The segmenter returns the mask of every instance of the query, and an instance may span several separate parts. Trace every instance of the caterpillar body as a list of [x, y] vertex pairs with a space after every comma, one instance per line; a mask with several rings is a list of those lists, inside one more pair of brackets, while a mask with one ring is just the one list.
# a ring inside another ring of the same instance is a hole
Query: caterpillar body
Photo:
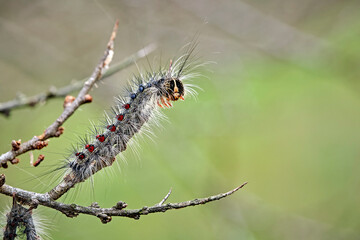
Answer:
[[14, 239], [18, 236], [26, 237], [26, 239], [34, 240], [39, 239], [39, 236], [37, 235], [31, 209], [27, 209], [19, 204], [14, 200], [13, 205], [11, 209], [7, 214], [6, 225], [3, 230], [3, 239]]
[[195, 86], [185, 81], [199, 75], [191, 72], [202, 64], [193, 59], [193, 53], [196, 43], [189, 44], [184, 54], [177, 59], [173, 64], [171, 60], [169, 67], [160, 69], [155, 73], [153, 72], [138, 76], [133, 79], [133, 84], [128, 87], [126, 96], [119, 97], [110, 114], [106, 114], [104, 126], [100, 129], [95, 129], [83, 142], [81, 147], [77, 149], [66, 159], [66, 163], [61, 168], [67, 169], [65, 176], [58, 185], [48, 192], [49, 197], [54, 200], [59, 198], [77, 183], [82, 182], [89, 178], [95, 173], [105, 167], [112, 165], [117, 155], [126, 150], [128, 143], [141, 128], [152, 119], [156, 118], [159, 107], [172, 107], [171, 102], [182, 100], [188, 94], [192, 95], [196, 93], [193, 88]]
[[18, 203], [14, 197], [11, 208], [10, 204], [5, 207], [4, 212], [1, 212], [0, 217], [0, 228], [2, 228], [2, 231], [0, 231], [0, 239], [27, 239], [32, 240], [47, 239], [51, 239], [47, 231], [50, 227], [49, 220], [45, 218], [37, 211], [33, 211], [33, 207], [26, 208], [22, 204]]

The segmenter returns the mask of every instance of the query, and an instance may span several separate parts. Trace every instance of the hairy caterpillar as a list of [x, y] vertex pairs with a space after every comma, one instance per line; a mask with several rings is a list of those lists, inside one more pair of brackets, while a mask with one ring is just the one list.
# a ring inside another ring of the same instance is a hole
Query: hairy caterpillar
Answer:
[[13, 197], [12, 207], [8, 206], [6, 210], [1, 214], [0, 221], [0, 226], [4, 227], [0, 233], [0, 237], [3, 239], [25, 239], [23, 238], [34, 240], [38, 239], [49, 238], [46, 229], [49, 227], [47, 223], [48, 220], [42, 219], [36, 211], [34, 214], [32, 207], [28, 208], [24, 207], [20, 204]]
[[92, 130], [92, 133], [85, 137], [79, 148], [75, 149], [66, 160], [65, 164], [59, 169], [66, 169], [66, 174], [62, 181], [56, 186], [48, 192], [49, 197], [54, 200], [59, 198], [77, 183], [82, 182], [89, 178], [95, 173], [105, 167], [112, 165], [117, 155], [126, 150], [127, 144], [142, 127], [152, 119], [156, 119], [159, 112], [157, 107], [172, 107], [171, 102], [177, 101], [184, 98], [187, 94], [191, 95], [195, 93], [193, 89], [194, 85], [185, 82], [198, 75], [190, 72], [200, 66], [194, 58], [193, 52], [196, 46], [195, 41], [187, 45], [185, 53], [173, 62], [171, 60], [168, 68], [161, 68], [156, 72], [151, 72], [134, 77], [133, 84], [128, 87], [126, 96], [119, 97], [116, 104], [112, 109], [112, 113], [106, 114], [105, 123], [101, 128]]
[[4, 239], [15, 239], [19, 234], [23, 234], [27, 236], [25, 237], [28, 239], [34, 240], [39, 238], [36, 232], [34, 222], [32, 216], [31, 210], [29, 210], [16, 203], [16, 201], [15, 200], [10, 212], [7, 215], [7, 223], [3, 233], [4, 237]]

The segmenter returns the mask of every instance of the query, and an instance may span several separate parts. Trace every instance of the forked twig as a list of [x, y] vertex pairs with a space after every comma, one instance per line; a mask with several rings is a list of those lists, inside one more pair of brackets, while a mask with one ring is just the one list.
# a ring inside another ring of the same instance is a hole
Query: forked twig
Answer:
[[167, 194], [157, 205], [160, 206], [164, 204], [165, 202], [169, 197], [172, 192], [172, 188], [170, 188], [169, 192]]
[[80, 92], [76, 98], [65, 98], [64, 106], [64, 110], [60, 116], [45, 130], [43, 134], [34, 137], [26, 142], [22, 143], [19, 141], [13, 141], [12, 150], [5, 153], [0, 156], [0, 167], [8, 167], [7, 162], [16, 163], [19, 161], [14, 161], [16, 157], [31, 150], [40, 149], [47, 146], [48, 142], [46, 140], [53, 137], [58, 137], [62, 134], [64, 130], [61, 126], [81, 105], [92, 101], [92, 97], [88, 94], [90, 90], [97, 81], [102, 78], [107, 77], [124, 68], [132, 64], [136, 59], [144, 57], [147, 53], [152, 51], [155, 49], [155, 45], [150, 45], [139, 51], [122, 62], [117, 64], [111, 68], [105, 74], [105, 71], [109, 66], [112, 59], [114, 43], [118, 26], [118, 22], [116, 22], [106, 49], [104, 55], [92, 74], [85, 82], [81, 81], [77, 82], [73, 85], [67, 86], [59, 90], [58, 95], [65, 95], [74, 90], [81, 88]]
[[[100, 208], [97, 204], [89, 207], [72, 204], [65, 204], [51, 200], [48, 194], [41, 194], [24, 190], [17, 188], [15, 188], [5, 184], [0, 189], [0, 193], [10, 196], [15, 195], [17, 199], [31, 206], [34, 205], [41, 205], [58, 210], [69, 217], [75, 217], [81, 214], [92, 215], [100, 218], [103, 223], [106, 223], [110, 221], [112, 216], [126, 217], [135, 219], [139, 219], [141, 215], [147, 215], [153, 213], [165, 212], [169, 210], [185, 208], [191, 206], [195, 206], [207, 203], [224, 198], [234, 193], [246, 185], [248, 183], [246, 182], [234, 189], [224, 193], [222, 193], [204, 198], [195, 199], [188, 201], [176, 203], [156, 204], [150, 207], [145, 206], [139, 209], [128, 210], [124, 209], [127, 205], [125, 202], [120, 202], [111, 208]], [[170, 195], [171, 191], [170, 191], [160, 203], [164, 201]]]
[[[28, 97], [21, 95], [12, 100], [6, 102], [0, 103], [0, 114], [7, 116], [9, 116], [12, 110], [24, 108], [29, 107], [33, 107], [39, 104], [39, 103], [43, 103], [51, 99], [62, 98], [73, 92], [82, 89], [84, 82], [89, 78], [86, 78], [81, 80], [73, 81], [68, 85], [58, 88], [54, 86], [50, 87], [48, 91], [31, 96]], [[105, 72], [101, 78], [101, 80], [105, 79], [122, 70], [130, 66], [139, 59], [140, 59], [148, 55], [155, 50], [156, 46], [155, 44], [149, 44], [149, 45], [141, 49], [134, 54], [128, 57], [122, 61], [115, 63]]]

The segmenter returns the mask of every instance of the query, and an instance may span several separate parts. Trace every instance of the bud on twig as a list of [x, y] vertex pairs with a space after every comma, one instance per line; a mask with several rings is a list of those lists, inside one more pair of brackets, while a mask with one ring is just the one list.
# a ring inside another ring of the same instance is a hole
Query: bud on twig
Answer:
[[56, 137], [58, 137], [63, 134], [64, 130], [64, 127], [59, 127], [54, 135]]
[[21, 139], [20, 139], [16, 141], [14, 139], [11, 143], [12, 147], [12, 151], [18, 151], [16, 150], [20, 149]]
[[18, 158], [16, 158], [10, 161], [12, 165], [13, 164], [14, 166], [14, 164], [18, 164], [20, 161], [20, 159]]
[[8, 165], [7, 162], [2, 162], [1, 165], [1, 167], [6, 169], [7, 167], [8, 169]]
[[38, 156], [37, 162], [36, 160], [33, 164], [34, 167], [36, 167], [44, 160], [45, 156], [41, 154]]
[[121, 201], [119, 201], [119, 203], [118, 201], [114, 207], [113, 205], [113, 208], [121, 210], [122, 209], [126, 208], [128, 206], [125, 202]]
[[75, 99], [76, 98], [70, 95], [69, 95], [65, 97], [64, 103], [63, 105], [64, 109], [70, 106], [71, 106], [72, 103]]
[[38, 141], [34, 143], [33, 146], [34, 149], [38, 149], [39, 150], [47, 146], [48, 145], [48, 141]]
[[93, 98], [92, 97], [91, 95], [87, 94], [84, 96], [85, 101], [84, 99], [84, 103], [91, 103]]

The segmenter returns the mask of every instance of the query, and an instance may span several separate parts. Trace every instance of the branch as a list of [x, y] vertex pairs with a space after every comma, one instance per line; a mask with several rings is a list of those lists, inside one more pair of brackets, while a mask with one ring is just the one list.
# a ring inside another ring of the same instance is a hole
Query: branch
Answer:
[[[46, 140], [53, 137], [58, 137], [62, 134], [64, 129], [61, 126], [81, 105], [92, 101], [92, 97], [88, 94], [94, 84], [102, 78], [109, 76], [122, 69], [134, 62], [134, 59], [140, 58], [146, 55], [146, 52], [150, 52], [155, 48], [152, 46], [145, 48], [144, 52], [139, 52], [120, 64], [115, 65], [106, 75], [104, 71], [108, 69], [114, 53], [114, 42], [118, 25], [118, 20], [113, 29], [111, 36], [104, 54], [100, 62], [96, 67], [91, 76], [83, 83], [79, 81], [58, 90], [54, 89], [48, 93], [40, 94], [22, 101], [15, 102], [9, 107], [2, 109], [0, 103], [0, 113], [8, 113], [13, 109], [23, 107], [27, 105], [31, 106], [51, 98], [62, 97], [73, 91], [82, 88], [76, 98], [67, 95], [64, 102], [64, 110], [55, 122], [50, 125], [40, 136], [35, 136], [30, 140], [24, 143], [20, 141], [12, 141], [12, 150], [0, 156], [0, 167], [6, 168], [9, 160], [13, 165], [20, 161], [15, 157], [32, 150], [44, 148], [48, 144]], [[141, 215], [147, 215], [152, 213], [165, 212], [169, 210], [189, 207], [207, 203], [224, 198], [234, 193], [247, 184], [247, 182], [230, 191], [204, 198], [190, 200], [184, 202], [164, 204], [171, 194], [171, 188], [168, 193], [159, 203], [149, 207], [145, 206], [139, 209], [126, 210], [127, 204], [121, 201], [111, 208], [100, 208], [96, 202], [89, 207], [72, 204], [61, 203], [54, 200], [58, 198], [76, 184], [86, 180], [75, 178], [70, 174], [65, 176], [64, 181], [48, 193], [41, 194], [13, 187], [5, 184], [5, 174], [0, 174], [0, 193], [6, 195], [11, 196], [22, 204], [30, 205], [29, 209], [33, 209], [40, 205], [60, 211], [68, 217], [75, 217], [81, 214], [96, 216], [104, 223], [110, 222], [113, 216], [126, 217], [135, 219], [139, 219]], [[109, 165], [100, 163], [92, 169], [93, 174]], [[40, 155], [37, 162], [32, 165], [37, 166], [45, 156]]]
[[[163, 204], [163, 201], [150, 207], [145, 206], [139, 209], [125, 210], [127, 204], [121, 201], [111, 208], [100, 208], [95, 202], [89, 207], [82, 206], [74, 204], [65, 204], [51, 200], [48, 194], [41, 194], [24, 190], [17, 188], [15, 188], [5, 184], [0, 188], [0, 193], [10, 196], [16, 196], [16, 199], [35, 208], [37, 204], [54, 209], [63, 213], [68, 217], [75, 217], [81, 214], [96, 216], [104, 223], [110, 222], [113, 216], [126, 217], [135, 219], [139, 219], [141, 215], [147, 215], [153, 213], [165, 212], [169, 210], [185, 208], [191, 206], [195, 206], [207, 203], [224, 198], [234, 193], [246, 185], [247, 181], [238, 187], [230, 191], [204, 198], [195, 199], [188, 201], [176, 203], [171, 203]], [[171, 192], [164, 198], [164, 199], [169, 196]]]
[[31, 150], [40, 149], [47, 146], [48, 142], [46, 140], [53, 137], [58, 137], [62, 134], [64, 130], [61, 126], [81, 105], [92, 101], [92, 97], [88, 93], [95, 83], [101, 79], [108, 77], [125, 68], [133, 64], [136, 60], [146, 56], [156, 48], [155, 44], [151, 44], [142, 49], [120, 62], [109, 68], [109, 65], [112, 59], [113, 54], [114, 40], [116, 36], [116, 31], [118, 27], [118, 22], [116, 22], [106, 49], [104, 55], [92, 74], [85, 82], [85, 80], [77, 81], [67, 86], [61, 88], [57, 90], [53, 89], [46, 93], [42, 93], [32, 97], [21, 99], [23, 100], [14, 100], [0, 105], [0, 112], [8, 112], [12, 109], [26, 106], [26, 104], [32, 106], [39, 102], [58, 97], [62, 97], [73, 91], [81, 89], [77, 97], [66, 96], [64, 104], [64, 111], [55, 122], [50, 125], [40, 136], [35, 136], [26, 142], [21, 144], [20, 140], [18, 141], [12, 141], [12, 150], [5, 153], [0, 156], [0, 167], [7, 168], [8, 166], [8, 161], [14, 164], [18, 163], [19, 161], [16, 157]]
[[106, 49], [104, 55], [92, 74], [84, 84], [78, 95], [75, 99], [70, 97], [65, 97], [64, 107], [64, 111], [55, 122], [50, 125], [40, 136], [35, 136], [30, 140], [22, 144], [13, 145], [12, 150], [0, 156], [0, 165], [5, 168], [7, 167], [7, 161], [11, 161], [17, 156], [31, 150], [37, 149], [41, 149], [47, 145], [46, 139], [53, 137], [58, 137], [62, 134], [64, 129], [60, 127], [82, 104], [87, 103], [92, 101], [92, 97], [88, 93], [94, 84], [101, 78], [103, 71], [107, 69], [112, 59], [113, 55], [114, 40], [116, 36], [116, 32], [118, 27], [118, 20], [114, 27], [109, 41]]
[[[4, 103], [0, 103], [0, 113], [7, 117], [9, 116], [12, 110], [24, 108], [29, 107], [33, 107], [38, 104], [46, 102], [48, 100], [58, 98], [63, 98], [72, 92], [82, 89], [84, 82], [89, 78], [85, 78], [81, 80], [74, 81], [68, 85], [62, 87], [57, 89], [55, 86], [51, 86], [47, 92], [40, 93], [33, 96], [27, 97], [21, 94], [14, 99]], [[122, 70], [130, 66], [139, 59], [143, 58], [155, 50], [156, 47], [155, 44], [150, 44], [124, 60], [116, 63], [111, 66], [103, 75], [100, 80], [105, 79]]]
[[[61, 115], [57, 118], [55, 122], [50, 125], [40, 136], [35, 136], [30, 140], [21, 144], [20, 140], [18, 141], [12, 141], [12, 150], [5, 153], [0, 156], [0, 167], [7, 168], [8, 166], [7, 162], [10, 161], [13, 165], [20, 161], [16, 157], [26, 152], [36, 149], [41, 149], [49, 144], [48, 143], [47, 139], [54, 137], [59, 137], [63, 133], [64, 129], [62, 125], [81, 105], [92, 101], [92, 97], [88, 93], [93, 86], [103, 75], [104, 71], [108, 68], [113, 56], [114, 40], [116, 36], [116, 32], [118, 27], [118, 20], [114, 27], [104, 55], [92, 74], [84, 84], [77, 97], [76, 98], [69, 96], [66, 97], [64, 103], [64, 110]], [[118, 69], [130, 65], [133, 60], [126, 59], [123, 63], [116, 66], [112, 70], [109, 75], [113, 74]], [[144, 53], [138, 53], [134, 57], [139, 57], [144, 56]], [[149, 46], [150, 50], [154, 48], [153, 46]]]

